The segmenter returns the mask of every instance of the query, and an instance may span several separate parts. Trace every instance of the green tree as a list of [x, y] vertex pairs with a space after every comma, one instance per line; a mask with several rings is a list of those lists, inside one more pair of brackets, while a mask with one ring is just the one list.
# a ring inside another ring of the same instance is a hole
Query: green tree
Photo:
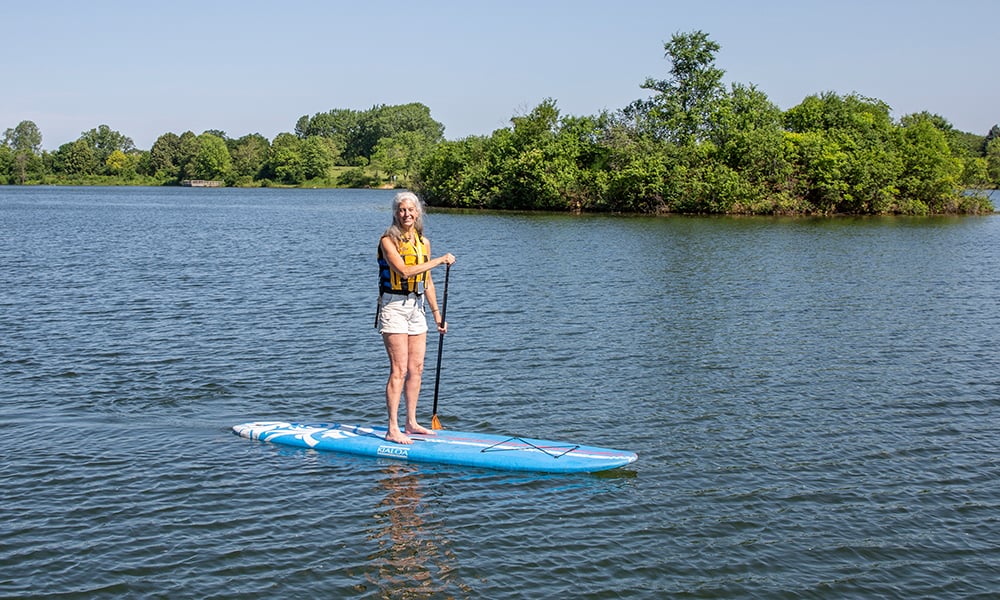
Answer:
[[176, 180], [180, 179], [181, 163], [180, 151], [181, 145], [181, 139], [178, 135], [168, 132], [159, 136], [152, 146], [150, 152], [149, 167], [151, 172], [147, 174]]
[[16, 127], [7, 129], [4, 134], [4, 144], [10, 148], [15, 152], [25, 152], [37, 155], [41, 153], [42, 134], [37, 126], [33, 121], [26, 120], [20, 122]]
[[393, 180], [406, 169], [408, 149], [399, 138], [393, 137], [380, 139], [374, 149], [372, 157], [372, 164], [383, 171], [388, 179]]
[[907, 203], [910, 212], [921, 214], [926, 213], [954, 212], [954, 204], [958, 202], [958, 181], [962, 168], [961, 161], [953, 156], [945, 135], [928, 120], [920, 120], [902, 129], [902, 148], [903, 168], [900, 187], [902, 201]]
[[616, 121], [608, 128], [602, 143], [608, 150], [607, 167], [607, 181], [605, 201], [609, 210], [624, 212], [647, 213], [667, 212], [672, 195], [669, 191], [668, 180], [673, 159], [668, 153], [668, 146], [622, 121]]
[[1000, 125], [995, 124], [990, 130], [984, 138], [982, 144], [981, 152], [984, 157], [987, 154], [990, 143], [994, 140], [1000, 137]]
[[137, 150], [131, 154], [135, 161], [135, 169], [137, 174], [148, 175], [152, 175], [154, 172], [151, 166], [151, 152], [144, 150]]
[[200, 151], [201, 144], [199, 136], [189, 130], [184, 132], [179, 136], [177, 149], [175, 157], [179, 180], [188, 179], [200, 179], [197, 173], [197, 166], [195, 162], [197, 156]]
[[85, 142], [94, 150], [95, 158], [99, 165], [106, 165], [107, 160], [111, 153], [117, 150], [127, 154], [136, 150], [133, 141], [128, 137], [117, 131], [113, 130], [107, 125], [102, 124], [97, 128], [84, 132], [79, 139], [81, 139]]
[[327, 139], [319, 136], [311, 136], [301, 141], [300, 148], [303, 179], [327, 179], [336, 160], [336, 154], [331, 142]]
[[514, 136], [513, 141], [518, 147], [523, 148], [549, 141], [557, 134], [559, 125], [560, 113], [555, 100], [551, 98], [546, 98], [526, 115], [516, 116], [511, 118]]
[[494, 131], [488, 140], [483, 157], [485, 166], [478, 174], [481, 178], [475, 183], [479, 189], [477, 194], [490, 208], [515, 209], [532, 209], [541, 208], [552, 202], [551, 191], [544, 177], [544, 158], [542, 149], [554, 136], [559, 114], [553, 99], [547, 99], [526, 115], [511, 118], [512, 127]]
[[982, 157], [965, 157], [963, 161], [961, 184], [969, 188], [980, 190], [989, 188], [992, 184], [989, 169], [989, 164], [986, 158]]
[[982, 136], [964, 132], [958, 130], [943, 116], [925, 111], [903, 116], [900, 120], [901, 127], [907, 127], [919, 121], [927, 121], [937, 129], [943, 133], [953, 155], [960, 157], [971, 157], [982, 156], [984, 147]]
[[546, 99], [526, 115], [511, 118], [512, 128], [495, 131], [486, 147], [485, 159], [487, 163], [482, 180], [483, 193], [492, 207], [510, 209], [577, 210], [596, 205], [599, 195], [591, 186], [594, 182], [587, 171], [594, 156], [590, 142], [598, 133], [592, 120], [567, 119], [563, 121], [554, 99]]
[[724, 71], [715, 66], [715, 55], [721, 47], [700, 30], [688, 33], [678, 33], [673, 35], [670, 42], [664, 44], [665, 57], [671, 61], [670, 78], [661, 80], [648, 78], [641, 88], [657, 92], [653, 98], [638, 104], [644, 122], [657, 137], [683, 144], [704, 140], [708, 137], [713, 112], [724, 89], [722, 82]]
[[483, 208], [487, 205], [486, 178], [484, 173], [486, 166], [485, 157], [489, 139], [482, 136], [471, 136], [457, 141], [445, 141], [433, 146], [416, 171], [414, 185], [428, 204], [442, 206]]
[[987, 165], [988, 174], [989, 178], [995, 186], [1000, 187], [1000, 137], [996, 137], [987, 144], [985, 152], [985, 158]]
[[6, 185], [12, 181], [14, 169], [14, 158], [13, 151], [7, 146], [3, 144], [0, 144], [0, 185]]
[[395, 137], [405, 132], [414, 132], [430, 144], [439, 143], [443, 138], [444, 126], [431, 118], [429, 108], [419, 102], [402, 105], [392, 106], [382, 105], [376, 106], [360, 115], [358, 125], [354, 133], [348, 140], [344, 156], [349, 161], [360, 157], [370, 162], [375, 147], [381, 139]]
[[311, 118], [307, 116], [300, 117], [294, 132], [301, 140], [314, 136], [319, 136], [328, 140], [335, 152], [337, 164], [346, 164], [344, 153], [350, 140], [358, 134], [360, 119], [360, 113], [349, 109], [335, 109], [325, 113], [318, 113]]
[[204, 134], [210, 134], [215, 136], [225, 141], [228, 145], [231, 140], [228, 136], [225, 131], [216, 129], [209, 129], [202, 132]]
[[369, 164], [380, 140], [387, 138], [406, 139], [399, 137], [403, 134], [414, 134], [421, 142], [411, 144], [413, 148], [429, 147], [443, 140], [444, 126], [431, 118], [429, 108], [419, 102], [395, 106], [377, 105], [366, 111], [355, 111], [348, 109], [335, 109], [325, 113], [318, 113], [311, 117], [303, 116], [296, 122], [295, 135], [302, 140], [316, 135], [330, 140], [336, 163], [357, 166]]
[[830, 92], [808, 97], [784, 114], [784, 122], [789, 132], [786, 136], [787, 157], [793, 165], [791, 179], [796, 184], [796, 192], [822, 213], [882, 213], [896, 210], [896, 201], [899, 192], [896, 185], [903, 167], [899, 149], [899, 136], [892, 122], [888, 105], [881, 101], [854, 94], [843, 96]]
[[198, 149], [191, 163], [194, 167], [188, 171], [191, 179], [224, 180], [229, 176], [232, 165], [229, 150], [224, 139], [212, 133], [203, 133], [197, 137]]
[[781, 207], [774, 206], [773, 198], [780, 197], [785, 190], [790, 169], [784, 150], [784, 130], [781, 110], [767, 98], [765, 94], [752, 86], [733, 84], [731, 92], [721, 98], [712, 117], [709, 140], [713, 146], [712, 160], [724, 164], [729, 170], [718, 172], [720, 188], [715, 191], [722, 199], [720, 206], [727, 206], [727, 212], [744, 212], [755, 213], [781, 211]]
[[302, 183], [305, 179], [305, 170], [302, 152], [302, 146], [303, 140], [290, 133], [280, 133], [273, 141], [271, 147], [271, 156], [268, 168], [274, 179], [283, 183], [292, 184]]
[[842, 177], [848, 159], [846, 154], [834, 138], [820, 131], [790, 132], [785, 136], [786, 156], [793, 165], [792, 179], [795, 183], [794, 193], [801, 197], [819, 213], [832, 213], [836, 212], [847, 190]]
[[30, 176], [40, 178], [43, 166], [40, 154], [41, 150], [42, 134], [34, 122], [26, 120], [19, 123], [16, 127], [7, 129], [4, 134], [4, 145], [11, 150], [11, 167], [13, 179], [21, 184], [26, 183]]
[[56, 162], [62, 172], [71, 175], [93, 175], [99, 171], [99, 167], [94, 150], [86, 141], [79, 139], [73, 142], [62, 145], [56, 152]]
[[138, 153], [126, 154], [120, 150], [114, 150], [106, 160], [106, 166], [109, 173], [113, 175], [130, 179], [136, 175], [136, 166], [138, 159]]
[[267, 139], [258, 133], [244, 136], [235, 141], [231, 149], [232, 163], [232, 172], [236, 183], [246, 184], [262, 176], [264, 168], [268, 160], [270, 151], [270, 144]]

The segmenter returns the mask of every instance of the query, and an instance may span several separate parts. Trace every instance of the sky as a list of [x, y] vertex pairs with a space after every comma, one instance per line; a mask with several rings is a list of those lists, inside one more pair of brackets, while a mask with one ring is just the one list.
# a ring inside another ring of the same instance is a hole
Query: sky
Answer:
[[515, 0], [279, 0], [181, 0], [153, 3], [115, 0], [10, 2], [4, 9], [0, 74], [0, 132], [28, 119], [40, 128], [44, 148], [52, 151], [103, 124], [131, 138], [139, 149], [149, 149], [161, 134], [221, 130], [234, 139], [255, 132], [272, 139], [281, 132], [292, 132], [299, 117], [337, 109], [365, 110], [381, 104], [423, 103], [444, 127], [447, 140], [489, 134], [551, 97], [563, 116], [586, 116], [619, 109], [650, 94], [640, 86], [649, 78], [670, 78], [663, 45], [675, 34], [702, 31], [721, 46], [714, 63], [725, 72], [725, 84], [754, 85], [783, 111], [820, 92], [855, 93], [888, 103], [894, 118], [923, 110], [943, 116], [957, 129], [984, 136], [1000, 119], [1000, 69], [995, 32], [1000, 19], [1000, 0]]

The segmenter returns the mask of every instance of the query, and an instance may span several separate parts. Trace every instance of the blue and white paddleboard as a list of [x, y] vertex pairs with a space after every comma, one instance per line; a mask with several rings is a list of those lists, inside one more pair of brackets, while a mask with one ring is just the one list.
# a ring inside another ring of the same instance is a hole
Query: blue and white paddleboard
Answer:
[[624, 466], [637, 460], [637, 455], [633, 452], [546, 440], [498, 435], [441, 430], [437, 430], [435, 435], [409, 435], [414, 444], [398, 444], [384, 440], [386, 427], [319, 423], [307, 424], [280, 422], [252, 422], [233, 426], [233, 430], [242, 437], [296, 447], [418, 462], [427, 462], [507, 470], [568, 473], [577, 472], [596, 472]]

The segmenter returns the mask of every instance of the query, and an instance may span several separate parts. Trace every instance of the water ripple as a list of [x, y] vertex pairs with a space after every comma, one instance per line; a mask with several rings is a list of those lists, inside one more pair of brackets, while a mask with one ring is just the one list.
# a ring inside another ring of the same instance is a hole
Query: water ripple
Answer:
[[459, 255], [452, 269], [440, 412], [446, 426], [626, 447], [641, 454], [633, 469], [584, 477], [507, 473], [414, 465], [278, 448], [237, 438], [228, 427], [250, 419], [381, 421], [387, 360], [372, 324], [375, 238], [388, 222], [390, 191], [14, 188], [0, 195], [0, 422], [4, 427], [4, 460], [0, 462], [0, 597], [221, 597], [302, 594], [362, 598], [987, 597], [999, 588], [1000, 441], [993, 425], [1000, 403], [1000, 380], [993, 373], [1000, 349], [1000, 221], [996, 219], [668, 219], [435, 212], [427, 218], [435, 249]]

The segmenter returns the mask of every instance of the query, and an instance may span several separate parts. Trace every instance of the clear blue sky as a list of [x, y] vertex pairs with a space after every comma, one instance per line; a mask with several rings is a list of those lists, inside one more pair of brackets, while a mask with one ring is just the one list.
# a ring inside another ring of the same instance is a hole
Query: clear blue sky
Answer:
[[3, 11], [3, 57], [0, 61], [0, 132], [25, 120], [35, 121], [43, 135], [43, 147], [53, 150], [103, 123], [132, 138], [138, 148], [148, 149], [162, 133], [219, 129], [234, 137], [257, 132], [272, 140], [280, 132], [292, 132], [299, 117], [338, 108], [365, 110], [377, 104], [424, 103], [450, 139], [488, 134], [551, 97], [564, 115], [583, 116], [620, 108], [649, 94], [639, 87], [647, 77], [668, 78], [669, 65], [662, 48], [674, 33], [701, 30], [722, 46], [715, 64], [726, 72], [726, 83], [754, 84], [784, 110], [819, 92], [857, 93], [887, 102], [896, 117], [925, 110], [945, 116], [956, 128], [982, 135], [1000, 121], [1000, 73], [996, 32], [1000, 19], [999, 0], [683, 0], [507, 0], [191, 1], [41, 0], [7, 3]]

